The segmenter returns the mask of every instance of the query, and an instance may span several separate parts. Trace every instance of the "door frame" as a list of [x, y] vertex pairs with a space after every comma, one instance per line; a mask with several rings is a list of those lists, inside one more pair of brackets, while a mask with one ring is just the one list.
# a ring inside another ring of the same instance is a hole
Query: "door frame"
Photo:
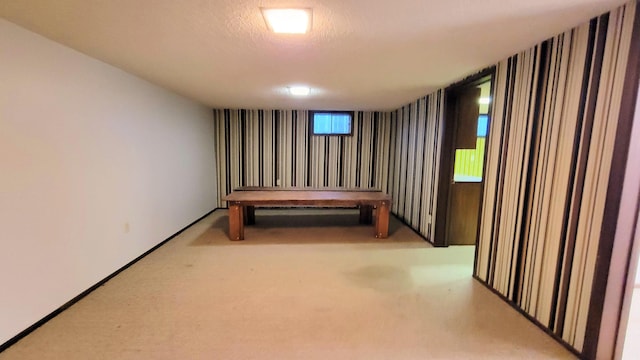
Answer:
[[[494, 90], [496, 67], [492, 66], [466, 78], [445, 88], [444, 103], [444, 121], [442, 133], [443, 137], [440, 154], [439, 163], [438, 185], [435, 228], [433, 245], [439, 247], [444, 247], [449, 246], [448, 241], [449, 221], [451, 194], [451, 179], [453, 175], [455, 158], [455, 137], [457, 126], [455, 110], [455, 99], [459, 91], [466, 88], [476, 86], [489, 80], [491, 83], [491, 98], [494, 99]], [[482, 203], [484, 191], [484, 184], [488, 146], [485, 146], [485, 150], [483, 164], [483, 181], [481, 186], [480, 197], [478, 212], [482, 209]], [[487, 140], [491, 132], [491, 122], [492, 102], [489, 102], [487, 130]], [[481, 217], [479, 213], [478, 220], [478, 224], [480, 224]], [[475, 242], [477, 245], [477, 240], [479, 228], [479, 225]]]

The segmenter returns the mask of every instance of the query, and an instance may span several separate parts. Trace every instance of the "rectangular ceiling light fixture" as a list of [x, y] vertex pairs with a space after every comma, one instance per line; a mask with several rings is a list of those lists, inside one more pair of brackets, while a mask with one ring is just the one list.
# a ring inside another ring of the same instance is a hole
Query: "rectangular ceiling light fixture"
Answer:
[[308, 96], [310, 93], [310, 88], [306, 86], [290, 86], [289, 89], [290, 94], [296, 96]]
[[263, 16], [267, 25], [274, 33], [297, 34], [303, 34], [308, 32], [311, 28], [312, 10], [309, 8], [294, 9], [290, 8], [285, 9], [281, 8], [261, 8]]
[[487, 105], [489, 104], [491, 100], [490, 97], [481, 97], [480, 99], [479, 97], [478, 103], [482, 105]]

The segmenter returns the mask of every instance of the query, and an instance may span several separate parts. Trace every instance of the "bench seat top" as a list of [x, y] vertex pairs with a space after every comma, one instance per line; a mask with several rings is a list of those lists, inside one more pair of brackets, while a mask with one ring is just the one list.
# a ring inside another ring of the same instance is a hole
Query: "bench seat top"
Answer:
[[375, 205], [381, 202], [390, 202], [391, 198], [390, 196], [380, 191], [359, 191], [355, 190], [351, 191], [329, 190], [293, 190], [289, 191], [277, 190], [253, 190], [249, 191], [234, 191], [222, 199], [228, 202], [232, 202], [241, 203], [245, 205], [301, 205], [332, 206]]
[[233, 191], [335, 191], [358, 192], [381, 192], [381, 189], [369, 188], [360, 188], [338, 187], [273, 187], [251, 186], [238, 187]]

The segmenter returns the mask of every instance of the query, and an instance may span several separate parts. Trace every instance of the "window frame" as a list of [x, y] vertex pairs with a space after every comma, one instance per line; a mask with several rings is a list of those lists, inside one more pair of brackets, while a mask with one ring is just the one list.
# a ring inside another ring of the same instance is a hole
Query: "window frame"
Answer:
[[[310, 132], [312, 136], [353, 136], [354, 120], [355, 115], [353, 111], [331, 110], [309, 110], [309, 116]], [[315, 133], [314, 128], [315, 130], [314, 123], [314, 118], [316, 113], [327, 114], [331, 114], [348, 115], [350, 118], [350, 133]]]

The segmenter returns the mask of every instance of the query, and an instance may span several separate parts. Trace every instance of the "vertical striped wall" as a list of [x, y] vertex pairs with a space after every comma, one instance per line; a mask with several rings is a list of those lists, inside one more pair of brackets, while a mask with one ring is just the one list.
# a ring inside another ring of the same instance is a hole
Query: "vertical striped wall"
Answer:
[[[603, 238], [601, 234], [621, 98], [637, 2], [633, 2], [555, 37], [499, 63], [496, 72], [490, 130], [486, 145], [485, 181], [474, 275], [579, 353], [593, 341], [587, 335], [595, 311], [590, 309], [599, 247]], [[392, 112], [355, 112], [353, 137], [322, 137], [309, 135], [308, 111], [215, 110], [219, 206], [225, 207], [220, 198], [238, 186], [335, 186], [380, 188], [393, 196], [392, 212], [429, 240], [433, 241], [436, 219], [437, 184], [444, 120], [444, 90], [440, 90]]]
[[562, 34], [499, 63], [497, 68], [491, 129], [489, 135], [485, 185], [475, 272], [476, 277], [500, 293], [581, 354], [586, 345], [585, 338], [590, 314], [589, 310], [603, 219], [623, 86], [636, 5], [636, 1]]
[[308, 111], [296, 110], [214, 110], [214, 120], [216, 125], [219, 207], [226, 207], [221, 198], [239, 186], [321, 186], [372, 187], [384, 190], [393, 197], [392, 212], [427, 239], [432, 240], [434, 230], [438, 167], [441, 140], [444, 92], [440, 90], [392, 112], [354, 112], [353, 136], [311, 136], [309, 129]]
[[392, 197], [393, 202], [391, 211], [428, 240], [433, 242], [438, 179], [438, 168], [443, 127], [443, 113], [444, 92], [439, 90], [391, 113], [391, 138], [389, 166], [387, 170], [389, 179], [386, 190]]
[[226, 203], [220, 199], [238, 186], [255, 186], [370, 187], [384, 189], [388, 187], [388, 169], [392, 127], [389, 113], [371, 112], [355, 112], [353, 122], [353, 136], [312, 136], [309, 130], [308, 111], [296, 110], [226, 110], [214, 110], [217, 144], [216, 152], [218, 168], [218, 207], [225, 207]]

